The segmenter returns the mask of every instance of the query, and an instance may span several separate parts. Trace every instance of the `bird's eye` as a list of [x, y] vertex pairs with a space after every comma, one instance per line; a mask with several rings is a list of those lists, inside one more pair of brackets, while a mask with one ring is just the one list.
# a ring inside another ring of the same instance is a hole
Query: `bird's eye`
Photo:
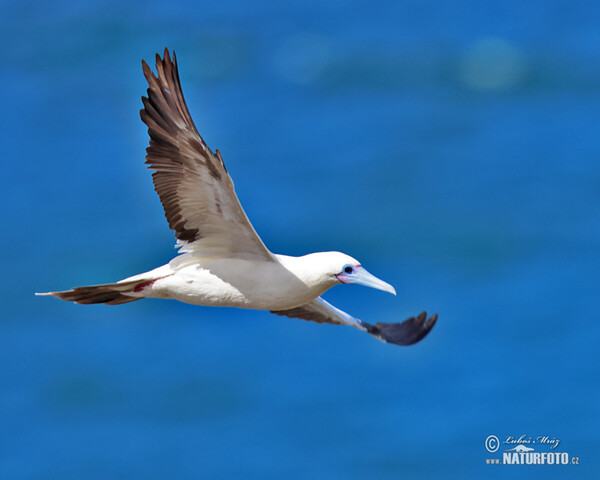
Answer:
[[348, 265], [346, 265], [343, 269], [344, 272], [348, 274], [352, 273], [354, 270], [352, 266]]

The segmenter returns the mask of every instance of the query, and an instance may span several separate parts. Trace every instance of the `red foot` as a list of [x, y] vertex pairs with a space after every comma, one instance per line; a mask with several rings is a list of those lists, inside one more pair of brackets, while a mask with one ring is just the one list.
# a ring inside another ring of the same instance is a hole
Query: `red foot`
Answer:
[[143, 290], [145, 288], [153, 284], [156, 280], [148, 280], [150, 281], [143, 282], [135, 286], [133, 290], [135, 292], [139, 292]]

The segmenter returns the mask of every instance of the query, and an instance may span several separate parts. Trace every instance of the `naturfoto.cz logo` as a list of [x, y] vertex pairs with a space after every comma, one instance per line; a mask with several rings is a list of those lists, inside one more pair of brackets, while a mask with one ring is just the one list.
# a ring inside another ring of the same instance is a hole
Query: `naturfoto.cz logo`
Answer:
[[523, 465], [556, 465], [579, 464], [579, 457], [570, 455], [568, 452], [554, 451], [561, 443], [559, 439], [545, 435], [541, 435], [534, 437], [523, 435], [519, 437], [509, 436], [503, 437], [502, 441], [497, 435], [488, 435], [484, 443], [485, 447], [488, 452], [493, 454], [499, 451], [502, 446], [503, 450], [501, 457], [491, 458], [486, 458], [486, 464]]

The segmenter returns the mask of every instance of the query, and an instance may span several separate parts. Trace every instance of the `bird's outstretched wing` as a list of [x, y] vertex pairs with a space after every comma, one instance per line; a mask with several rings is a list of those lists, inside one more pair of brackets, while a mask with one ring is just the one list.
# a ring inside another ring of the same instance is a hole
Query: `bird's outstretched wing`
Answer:
[[146, 162], [154, 172], [152, 176], [155, 188], [161, 200], [169, 225], [185, 251], [201, 251], [210, 256], [274, 259], [256, 233], [240, 204], [235, 192], [233, 183], [225, 167], [219, 150], [213, 153], [199, 134], [190, 115], [182, 93], [175, 54], [171, 60], [168, 49], [165, 49], [163, 58], [156, 54], [157, 77], [153, 73], [146, 62], [142, 61], [144, 75], [149, 84], [147, 97], [142, 97], [144, 107], [140, 112], [141, 119], [148, 127], [151, 142], [147, 149]]
[[308, 303], [292, 309], [280, 311], [270, 311], [275, 314], [312, 321], [319, 323], [327, 323], [349, 325], [366, 332], [384, 342], [397, 345], [411, 345], [420, 341], [429, 333], [436, 323], [438, 315], [434, 314], [428, 320], [426, 311], [399, 323], [378, 323], [372, 325], [355, 318], [331, 305], [320, 297]]

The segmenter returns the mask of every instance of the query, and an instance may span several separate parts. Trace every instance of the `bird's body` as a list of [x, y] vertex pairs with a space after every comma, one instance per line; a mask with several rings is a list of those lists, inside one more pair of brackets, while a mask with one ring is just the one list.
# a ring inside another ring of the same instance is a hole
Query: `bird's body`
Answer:
[[353, 283], [372, 287], [395, 294], [393, 287], [370, 274], [353, 258], [340, 252], [322, 252], [295, 257], [271, 253], [256, 233], [238, 201], [233, 184], [219, 151], [213, 153], [197, 131], [184, 100], [175, 58], [165, 49], [164, 58], [156, 57], [157, 77], [143, 61], [144, 74], [149, 84], [148, 97], [142, 97], [144, 107], [140, 112], [142, 120], [147, 124], [150, 138], [146, 162], [153, 171], [154, 185], [163, 205], [166, 217], [178, 240], [180, 254], [167, 264], [112, 284], [77, 287], [71, 290], [43, 294], [83, 304], [103, 303], [113, 305], [122, 304], [149, 297], [171, 299], [196, 305], [237, 307], [270, 311], [275, 314], [318, 322], [351, 325], [389, 343], [407, 345], [418, 342], [430, 331], [437, 319], [437, 314], [428, 320], [425, 313], [400, 323], [379, 323], [372, 325], [354, 318], [329, 304], [320, 297], [326, 290], [339, 283]]
[[[198, 258], [190, 254], [183, 254], [168, 264], [148, 272], [124, 279], [123, 283], [136, 280], [137, 291], [129, 292], [132, 296], [141, 298], [146, 297], [173, 299], [192, 304], [207, 306], [224, 306], [264, 310], [283, 310], [300, 306], [321, 295], [329, 288], [339, 282], [333, 276], [317, 275], [314, 267], [323, 264], [319, 259], [330, 254], [335, 257], [344, 255], [336, 252], [324, 252], [298, 257], [279, 255], [273, 255], [273, 261], [257, 261], [235, 258]], [[352, 260], [349, 256], [342, 257]]]

